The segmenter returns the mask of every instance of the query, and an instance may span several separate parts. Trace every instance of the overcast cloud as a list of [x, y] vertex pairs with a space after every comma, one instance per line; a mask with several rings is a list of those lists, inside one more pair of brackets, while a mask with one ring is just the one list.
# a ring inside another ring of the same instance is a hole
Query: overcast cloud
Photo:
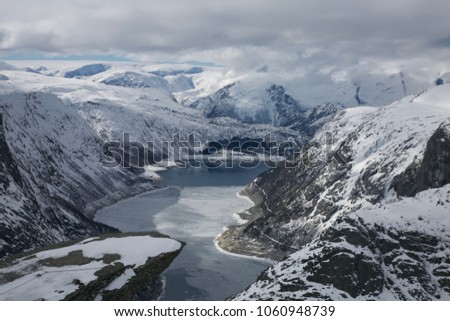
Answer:
[[268, 65], [270, 69], [288, 70], [313, 63], [339, 65], [366, 64], [372, 62], [383, 62], [384, 66], [413, 64], [426, 66], [429, 62], [446, 64], [450, 57], [450, 0], [402, 0], [376, 1], [350, 0], [280, 0], [276, 1], [244, 0], [216, 1], [212, 0], [162, 1], [48, 0], [42, 1], [0, 0], [0, 56], [15, 54], [78, 55], [109, 54], [147, 61], [176, 61], [199, 60], [229, 65], [235, 68], [250, 69]]

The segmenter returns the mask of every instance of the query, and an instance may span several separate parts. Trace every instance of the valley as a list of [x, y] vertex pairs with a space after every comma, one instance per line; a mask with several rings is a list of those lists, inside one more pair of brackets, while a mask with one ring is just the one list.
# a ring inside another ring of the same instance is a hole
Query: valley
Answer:
[[[147, 289], [126, 286], [139, 281], [145, 261], [121, 262], [120, 269], [107, 260], [95, 268], [112, 268], [101, 281], [88, 277], [65, 288], [67, 279], [55, 285], [61, 295], [49, 296], [39, 292], [23, 299], [109, 299], [120, 293], [125, 299], [198, 300], [308, 300], [448, 300], [450, 291], [449, 190], [450, 176], [449, 83], [445, 71], [425, 79], [406, 72], [358, 74], [357, 79], [336, 79], [335, 74], [314, 71], [298, 77], [275, 75], [259, 71], [237, 74], [225, 67], [182, 64], [149, 65], [129, 62], [32, 62], [0, 63], [0, 255], [5, 263], [0, 266], [0, 290], [4, 288], [5, 299], [21, 298], [21, 291], [10, 292], [36, 270], [48, 271], [46, 260], [86, 265], [101, 261], [105, 255], [123, 255], [106, 246], [88, 257], [82, 248], [86, 239], [108, 235], [158, 232], [168, 236], [167, 243], [177, 242], [178, 246], [165, 253], [142, 252], [142, 257], [151, 260], [163, 254], [162, 263]], [[171, 168], [193, 155], [227, 160], [231, 155], [244, 159], [256, 154], [260, 160], [275, 155], [274, 167], [228, 168]], [[290, 155], [279, 155], [270, 150], [271, 142], [288, 146]], [[201, 147], [191, 151], [179, 142], [190, 142], [192, 136]], [[112, 241], [126, 248], [138, 235]], [[68, 248], [48, 254], [47, 246]], [[74, 253], [66, 242], [79, 242]], [[252, 148], [255, 142], [262, 145], [257, 155]], [[154, 147], [141, 153], [138, 144]], [[19, 267], [20, 275], [11, 277], [10, 271]], [[124, 136], [137, 143], [126, 147]], [[23, 261], [35, 260], [29, 269]], [[80, 291], [89, 284], [93, 291]], [[107, 147], [115, 144], [115, 154]], [[115, 166], [102, 166], [119, 160]], [[225, 152], [216, 146], [228, 146]]]

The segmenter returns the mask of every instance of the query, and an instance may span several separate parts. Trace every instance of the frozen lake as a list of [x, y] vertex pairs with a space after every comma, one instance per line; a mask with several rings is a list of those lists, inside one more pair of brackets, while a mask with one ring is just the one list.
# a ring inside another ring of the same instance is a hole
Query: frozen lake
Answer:
[[246, 198], [239, 197], [237, 193], [256, 176], [267, 168], [262, 166], [256, 168], [227, 168], [209, 169], [204, 167], [182, 169], [176, 168], [160, 173], [168, 187], [124, 200], [99, 211], [96, 216], [95, 220], [117, 228], [124, 232], [135, 231], [151, 231], [155, 230], [187, 243], [184, 249], [164, 274], [166, 281], [165, 293], [161, 300], [222, 300], [244, 289], [257, 278], [260, 272], [268, 266], [268, 262], [250, 258], [227, 255], [217, 250], [214, 244], [215, 237], [228, 225], [237, 223], [234, 214], [252, 206], [252, 202]]

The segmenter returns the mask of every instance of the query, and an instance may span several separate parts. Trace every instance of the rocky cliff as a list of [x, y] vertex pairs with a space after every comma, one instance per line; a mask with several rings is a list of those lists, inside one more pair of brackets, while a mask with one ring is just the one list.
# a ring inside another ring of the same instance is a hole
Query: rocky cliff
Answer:
[[[251, 210], [252, 216], [243, 216], [250, 220], [244, 225], [233, 227], [223, 234], [220, 240], [225, 249], [242, 253], [250, 253], [282, 260], [278, 265], [262, 274], [257, 282], [235, 298], [240, 299], [306, 299], [310, 298], [333, 299], [448, 299], [448, 284], [449, 266], [445, 259], [449, 248], [448, 184], [449, 180], [448, 161], [449, 146], [448, 121], [450, 114], [447, 90], [434, 89], [423, 94], [407, 98], [388, 106], [376, 109], [348, 109], [338, 114], [316, 134], [315, 140], [306, 146], [302, 154], [276, 169], [262, 174], [243, 191], [256, 201], [256, 207]], [[402, 197], [415, 195], [415, 199]]]

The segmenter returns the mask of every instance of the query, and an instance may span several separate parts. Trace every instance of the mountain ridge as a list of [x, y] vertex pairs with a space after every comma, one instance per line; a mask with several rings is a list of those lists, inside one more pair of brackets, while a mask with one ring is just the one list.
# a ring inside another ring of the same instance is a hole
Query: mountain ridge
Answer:
[[[442, 88], [435, 87], [420, 95], [406, 97], [396, 103], [357, 115], [357, 121], [351, 119], [351, 109], [346, 109], [317, 133], [315, 140], [325, 139], [326, 130], [333, 134], [335, 149], [315, 167], [300, 157], [293, 161], [299, 166], [287, 168], [282, 167], [262, 174], [246, 187], [245, 193], [258, 201], [256, 217], [243, 225], [230, 228], [222, 237], [224, 245], [233, 244], [228, 250], [243, 250], [254, 255], [271, 257], [280, 260], [279, 264], [263, 273], [257, 281], [234, 299], [256, 300], [261, 299], [344, 299], [449, 300], [449, 291], [446, 262], [435, 258], [445, 256], [450, 247], [448, 230], [448, 185], [449, 179], [448, 164], [450, 109], [448, 102], [448, 84]], [[381, 220], [371, 219], [371, 213], [377, 213]], [[335, 151], [345, 162], [337, 161]], [[418, 281], [419, 287], [407, 286]], [[409, 271], [415, 264], [419, 268]]]

